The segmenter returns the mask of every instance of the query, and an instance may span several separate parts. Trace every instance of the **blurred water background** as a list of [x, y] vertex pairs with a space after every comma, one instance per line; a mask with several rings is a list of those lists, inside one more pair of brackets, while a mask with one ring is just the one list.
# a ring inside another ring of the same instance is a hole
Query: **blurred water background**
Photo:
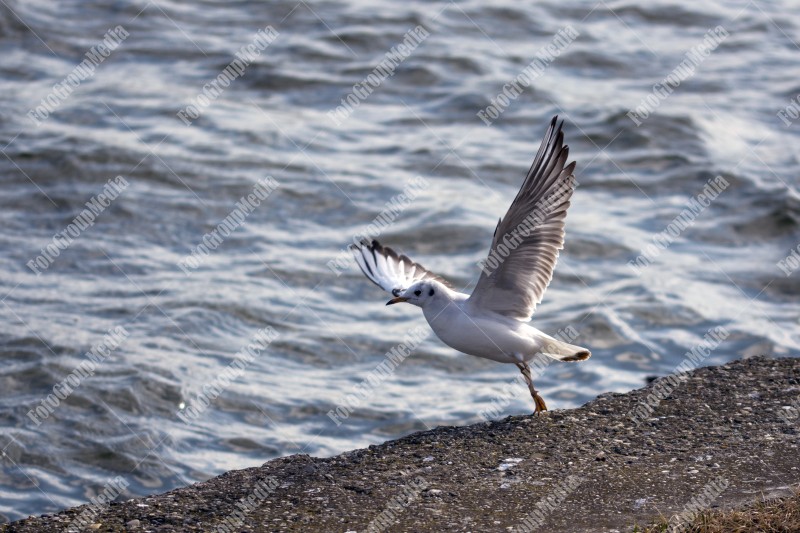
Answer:
[[[127, 481], [124, 497], [156, 493], [287, 454], [331, 455], [438, 425], [476, 423], [518, 373], [516, 368], [457, 354], [430, 335], [387, 379], [361, 396], [347, 397], [415, 327], [426, 326], [419, 310], [410, 306], [383, 307], [387, 296], [341, 259], [342, 250], [404, 192], [413, 191], [378, 237], [468, 291], [474, 283], [498, 217], [506, 212], [552, 115], [563, 117], [579, 186], [567, 219], [567, 244], [534, 324], [551, 334], [570, 327], [594, 356], [581, 365], [552, 365], [535, 381], [552, 409], [577, 406], [602, 393], [640, 387], [648, 376], [669, 374], [711, 330], [728, 334], [699, 364], [713, 364], [758, 354], [797, 355], [800, 277], [791, 254], [800, 240], [798, 120], [800, 14], [790, 1], [762, 2], [503, 2], [239, 2], [7, 0], [0, 9], [0, 177], [0, 286], [0, 521], [84, 503], [117, 475]], [[185, 259], [260, 182], [274, 187], [232, 232], [194, 262]], [[729, 185], [676, 232], [638, 270], [629, 266], [718, 175]], [[352, 87], [366, 80], [394, 47], [406, 56], [368, 94]], [[526, 390], [520, 389], [498, 415], [530, 413], [533, 404]], [[531, 83], [508, 100], [497, 96], [532, 63]], [[241, 68], [220, 92], [208, 87], [233, 62]], [[94, 197], [93, 226], [69, 227]], [[248, 358], [236, 353], [258, 334], [271, 336]], [[76, 372], [94, 346], [95, 366], [78, 381]], [[671, 74], [683, 77], [669, 92], [653, 88]], [[477, 115], [495, 100], [497, 118], [489, 125]], [[397, 49], [410, 32], [417, 37], [410, 48]], [[237, 359], [243, 368], [237, 375], [224, 372]], [[46, 403], [55, 386], [65, 399]], [[73, 85], [81, 62], [91, 68]], [[715, 34], [714, 49], [697, 50]], [[328, 412], [346, 413], [338, 426]], [[350, 94], [350, 110], [335, 111]]]

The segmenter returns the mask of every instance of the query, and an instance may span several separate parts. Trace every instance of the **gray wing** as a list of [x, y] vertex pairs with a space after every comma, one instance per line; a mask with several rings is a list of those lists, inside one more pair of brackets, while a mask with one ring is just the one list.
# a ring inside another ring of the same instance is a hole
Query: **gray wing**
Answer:
[[555, 116], [551, 122], [528, 174], [505, 216], [498, 222], [487, 259], [481, 264], [482, 274], [469, 300], [474, 306], [523, 321], [529, 320], [551, 280], [560, 251], [563, 247], [566, 212], [574, 189], [574, 161], [565, 167], [569, 147], [563, 145], [562, 125]]
[[399, 254], [390, 248], [382, 246], [378, 241], [374, 240], [370, 243], [363, 240], [359, 245], [351, 245], [350, 248], [356, 261], [364, 274], [375, 284], [395, 296], [399, 296], [404, 290], [417, 281], [425, 279], [434, 279], [452, 288], [447, 281], [426, 269], [403, 254]]

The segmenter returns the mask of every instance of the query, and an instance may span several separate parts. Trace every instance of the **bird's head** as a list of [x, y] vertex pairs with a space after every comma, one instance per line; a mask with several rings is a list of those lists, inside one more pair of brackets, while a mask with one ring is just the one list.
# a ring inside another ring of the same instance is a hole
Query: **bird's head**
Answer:
[[443, 295], [446, 290], [444, 285], [434, 280], [423, 280], [416, 282], [385, 304], [389, 305], [404, 302], [420, 307], [425, 307], [425, 305]]

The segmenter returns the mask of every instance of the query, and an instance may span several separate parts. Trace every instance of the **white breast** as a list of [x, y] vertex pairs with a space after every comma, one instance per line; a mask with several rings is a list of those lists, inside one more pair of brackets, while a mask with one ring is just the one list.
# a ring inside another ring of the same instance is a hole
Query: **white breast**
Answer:
[[537, 331], [525, 323], [499, 316], [474, 315], [469, 313], [465, 298], [453, 301], [443, 302], [438, 305], [428, 305], [423, 308], [424, 315], [435, 334], [447, 345], [464, 353], [505, 363], [519, 362], [519, 357], [529, 361], [539, 350], [539, 344], [531, 333]]

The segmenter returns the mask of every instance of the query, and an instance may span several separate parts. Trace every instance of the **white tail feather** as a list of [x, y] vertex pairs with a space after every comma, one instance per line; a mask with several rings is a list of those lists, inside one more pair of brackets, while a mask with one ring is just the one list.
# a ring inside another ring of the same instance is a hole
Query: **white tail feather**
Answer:
[[591, 355], [590, 351], [582, 347], [564, 342], [548, 336], [549, 338], [543, 340], [542, 354], [559, 361], [570, 362], [582, 361], [588, 359]]

